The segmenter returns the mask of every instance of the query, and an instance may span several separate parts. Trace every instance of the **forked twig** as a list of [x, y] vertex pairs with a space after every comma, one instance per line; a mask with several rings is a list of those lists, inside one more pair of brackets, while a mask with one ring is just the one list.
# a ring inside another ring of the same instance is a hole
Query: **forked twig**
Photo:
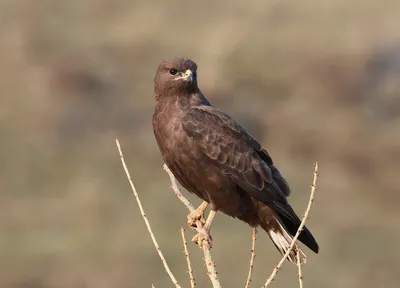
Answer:
[[184, 248], [184, 251], [188, 267], [188, 271], [190, 282], [191, 288], [194, 288], [196, 284], [195, 281], [193, 274], [193, 270], [191, 264], [190, 258], [190, 254], [188, 250], [187, 243], [185, 235], [185, 230], [182, 226], [180, 230], [181, 234]]
[[291, 245], [278, 264], [273, 270], [270, 276], [262, 287], [263, 288], [268, 287], [271, 283], [286, 259], [290, 253], [293, 249], [300, 234], [304, 226], [311, 208], [314, 199], [314, 195], [317, 188], [316, 186], [318, 175], [318, 163], [317, 161], [314, 165], [314, 172], [313, 183], [311, 187], [311, 191], [309, 201], [301, 223], [295, 235], [292, 240]]
[[[210, 247], [208, 241], [203, 241], [202, 249], [204, 254], [204, 259], [208, 273], [207, 273], [211, 281], [214, 288], [221, 288], [221, 285], [219, 281], [215, 267], [216, 266], [211, 256]], [[168, 173], [172, 185], [171, 186], [179, 200], [187, 207], [190, 212], [193, 212], [195, 209], [191, 203], [185, 198], [179, 190], [178, 186], [177, 186], [175, 177], [166, 164], [164, 164], [164, 170]], [[196, 223], [197, 228], [201, 228], [198, 231], [199, 233], [203, 225], [199, 220]]]
[[173, 274], [170, 269], [153, 233], [149, 222], [147, 218], [142, 205], [139, 197], [135, 187], [133, 183], [128, 169], [125, 163], [123, 155], [120, 144], [118, 139], [116, 139], [116, 143], [119, 153], [122, 165], [125, 171], [127, 177], [140, 210], [141, 214], [146, 225], [151, 238], [153, 242], [159, 256], [163, 264], [165, 269], [172, 281], [176, 288], [181, 288], [181, 287]]
[[246, 283], [245, 284], [245, 288], [250, 288], [251, 284], [251, 278], [253, 270], [254, 264], [254, 260], [256, 255], [255, 252], [255, 245], [257, 237], [257, 230], [254, 226], [252, 236], [252, 245], [250, 262], [249, 271]]
[[302, 288], [303, 288], [302, 277], [303, 279], [302, 273], [300, 256], [300, 250], [298, 247], [296, 251], [297, 255], [297, 259], [298, 273], [299, 287]]

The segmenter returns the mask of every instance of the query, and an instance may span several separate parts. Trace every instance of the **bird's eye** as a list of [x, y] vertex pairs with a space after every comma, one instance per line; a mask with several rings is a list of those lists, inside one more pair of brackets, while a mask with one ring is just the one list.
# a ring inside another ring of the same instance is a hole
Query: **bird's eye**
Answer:
[[169, 72], [169, 74], [174, 75], [176, 75], [178, 71], [175, 69], [170, 69]]

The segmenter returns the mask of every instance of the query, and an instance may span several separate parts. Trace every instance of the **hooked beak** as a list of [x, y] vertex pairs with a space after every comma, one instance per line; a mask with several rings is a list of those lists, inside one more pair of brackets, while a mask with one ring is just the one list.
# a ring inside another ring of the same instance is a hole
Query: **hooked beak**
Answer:
[[175, 80], [177, 80], [181, 79], [186, 81], [190, 83], [192, 83], [194, 79], [193, 72], [189, 69], [187, 69], [185, 73], [181, 73], [181, 76], [176, 78]]

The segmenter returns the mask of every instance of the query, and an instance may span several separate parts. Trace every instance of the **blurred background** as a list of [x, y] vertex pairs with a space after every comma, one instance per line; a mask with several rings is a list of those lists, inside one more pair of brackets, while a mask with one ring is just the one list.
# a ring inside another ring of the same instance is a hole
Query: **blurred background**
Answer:
[[[162, 169], [162, 160], [152, 132], [153, 94], [153, 77], [158, 64], [163, 57], [184, 56], [194, 59], [199, 64], [199, 83], [202, 90], [213, 104], [230, 114], [263, 143], [292, 187], [291, 205], [301, 216], [308, 201], [314, 161], [320, 160], [319, 187], [308, 224], [319, 242], [322, 252], [317, 256], [308, 251], [308, 262], [303, 271], [305, 287], [398, 287], [400, 273], [400, 193], [400, 1], [315, 0], [233, 1], [35, 0], [1, 0], [0, 5], [0, 134], [2, 148], [0, 152], [0, 287], [20, 288], [109, 287], [172, 287], [151, 242], [119, 160], [114, 140], [119, 138], [134, 181], [161, 247], [178, 279], [185, 287], [189, 286], [179, 229], [186, 226], [187, 211], [170, 190], [168, 176]], [[212, 229], [214, 240], [213, 253], [223, 287], [242, 287], [247, 275], [251, 244], [251, 230], [246, 224], [219, 214]], [[266, 234], [259, 232], [253, 285], [259, 288], [281, 257]], [[199, 248], [189, 243], [198, 287], [210, 287]], [[273, 287], [297, 287], [296, 266], [286, 264], [274, 282]], [[190, 197], [197, 206], [199, 199]], [[194, 232], [187, 231], [190, 240]]]

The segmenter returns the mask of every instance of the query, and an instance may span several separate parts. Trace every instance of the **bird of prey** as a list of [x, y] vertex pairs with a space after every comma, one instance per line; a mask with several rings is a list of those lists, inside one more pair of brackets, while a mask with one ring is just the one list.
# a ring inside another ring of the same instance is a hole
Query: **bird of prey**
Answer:
[[[283, 254], [288, 250], [293, 237], [296, 233], [301, 221], [287, 201], [290, 191], [289, 185], [275, 166], [269, 154], [255, 138], [224, 112], [212, 106], [199, 89], [197, 79], [197, 64], [188, 58], [172, 58], [163, 60], [156, 71], [154, 89], [156, 104], [153, 116], [153, 129], [156, 140], [165, 162], [181, 185], [204, 201], [197, 210], [188, 215], [188, 224], [194, 226], [197, 220], [204, 220], [205, 239], [211, 241], [210, 228], [217, 211], [239, 219], [254, 227], [260, 226], [266, 231], [278, 250]], [[298, 239], [317, 254], [319, 250], [318, 244], [308, 229], [305, 226]], [[296, 263], [298, 254], [293, 249], [286, 260]], [[206, 222], [202, 216], [208, 204], [212, 207]], [[301, 251], [301, 261], [305, 261], [305, 254]]]

